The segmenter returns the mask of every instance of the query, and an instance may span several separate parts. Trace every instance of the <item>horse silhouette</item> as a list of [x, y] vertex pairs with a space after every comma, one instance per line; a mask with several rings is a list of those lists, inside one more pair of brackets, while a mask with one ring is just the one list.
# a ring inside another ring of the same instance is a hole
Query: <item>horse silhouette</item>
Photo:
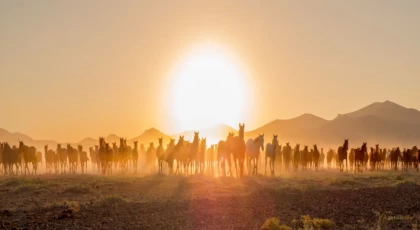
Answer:
[[[232, 138], [230, 148], [231, 146], [232, 155], [234, 159], [236, 174], [237, 177], [243, 177], [244, 173], [243, 174], [244, 168], [244, 163], [246, 151], [246, 147], [244, 139], [245, 128], [245, 124], [239, 124], [239, 136], [235, 136]], [[238, 170], [238, 165], [239, 167], [239, 173]]]
[[267, 172], [267, 158], [269, 158], [269, 162], [270, 172], [273, 177], [275, 174], [275, 163], [276, 159], [277, 149], [281, 149], [281, 146], [279, 146], [277, 138], [277, 135], [273, 135], [273, 138], [272, 143], [267, 143], [265, 149], [265, 175]]
[[163, 163], [165, 156], [165, 151], [163, 145], [163, 138], [158, 138], [158, 142], [159, 144], [156, 150], [156, 155], [158, 162], [158, 174], [163, 175]]
[[292, 158], [292, 149], [289, 143], [287, 142], [285, 146], [283, 148], [283, 155], [284, 167], [285, 171], [289, 172], [289, 166], [291, 162]]
[[226, 141], [219, 141], [218, 145], [217, 146], [217, 158], [219, 166], [218, 168], [220, 169], [221, 167], [221, 175], [226, 177], [227, 176], [225, 164], [227, 161], [228, 165], [228, 172], [231, 176], [232, 175], [231, 168], [231, 145], [234, 135], [233, 133], [229, 133], [226, 139]]
[[345, 139], [344, 144], [338, 148], [337, 152], [338, 156], [338, 163], [340, 171], [344, 171], [344, 159], [346, 162], [346, 171], [348, 170], [347, 167], [348, 164], [347, 159], [348, 143], [348, 139]]
[[248, 172], [252, 175], [258, 175], [258, 166], [259, 162], [260, 150], [264, 151], [264, 134], [259, 134], [258, 137], [257, 137], [253, 139], [249, 139], [246, 144], [246, 152], [248, 160]]
[[354, 150], [354, 168], [355, 172], [363, 172], [363, 167], [365, 155], [367, 155], [367, 143], [363, 143], [361, 147]]
[[137, 173], [138, 163], [139, 156], [138, 147], [138, 141], [134, 141], [134, 148], [132, 152], [132, 156], [133, 166], [134, 173]]

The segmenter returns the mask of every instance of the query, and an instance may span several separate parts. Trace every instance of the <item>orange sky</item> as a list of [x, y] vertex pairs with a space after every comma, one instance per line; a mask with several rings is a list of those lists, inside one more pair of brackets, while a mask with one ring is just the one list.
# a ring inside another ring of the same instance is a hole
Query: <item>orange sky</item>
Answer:
[[420, 108], [418, 85], [420, 81], [420, 31], [417, 26], [420, 19], [420, 3], [416, 1], [314, 1], [302, 3], [295, 1], [133, 1], [77, 1], [60, 2], [51, 0], [39, 1], [17, 1], [7, 0], [0, 3], [0, 101], [2, 108], [0, 115], [0, 126], [13, 132], [19, 131], [38, 139], [53, 139], [59, 141], [77, 141], [87, 136], [95, 137], [115, 133], [122, 136], [132, 137], [153, 126], [167, 133], [176, 133], [182, 128], [175, 125], [174, 117], [167, 115], [169, 97], [165, 99], [165, 93], [173, 89], [170, 73], [177, 62], [197, 44], [210, 41], [218, 44], [232, 54], [252, 80], [253, 99], [249, 101], [244, 121], [250, 130], [276, 118], [289, 118], [308, 112], [331, 120], [339, 113], [349, 112], [375, 101], [391, 100], [408, 107]]

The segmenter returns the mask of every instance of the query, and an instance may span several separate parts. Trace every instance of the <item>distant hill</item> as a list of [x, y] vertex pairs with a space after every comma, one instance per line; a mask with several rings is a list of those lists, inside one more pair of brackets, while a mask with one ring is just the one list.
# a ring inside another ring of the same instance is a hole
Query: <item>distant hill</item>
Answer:
[[310, 145], [315, 143], [325, 146], [337, 146], [341, 144], [344, 139], [350, 139], [350, 147], [357, 147], [367, 141], [369, 145], [380, 144], [385, 147], [402, 146], [410, 147], [416, 145], [420, 145], [420, 112], [414, 109], [409, 109], [389, 101], [377, 102], [354, 112], [339, 115], [334, 119], [329, 121], [309, 114], [305, 114], [296, 118], [287, 120], [276, 120], [253, 131], [246, 133], [246, 138], [255, 137], [260, 133], [266, 134], [266, 142], [271, 141], [273, 134], [278, 134], [280, 142], [305, 143]]
[[[326, 120], [311, 114], [304, 114], [298, 117], [290, 119], [277, 119], [257, 129], [246, 132], [245, 137], [246, 139], [255, 137], [259, 134], [265, 134], [265, 139], [266, 143], [271, 142], [272, 134], [277, 134], [281, 143], [289, 142], [293, 145], [297, 143], [304, 145], [309, 145], [316, 144], [327, 147], [336, 147], [342, 143], [344, 139], [350, 139], [350, 147], [357, 147], [367, 141], [369, 146], [376, 144], [380, 144], [384, 147], [392, 147], [396, 146], [407, 147], [411, 147], [415, 145], [420, 145], [420, 111], [414, 109], [406, 108], [393, 102], [387, 101], [383, 102], [376, 102], [356, 111], [340, 115], [332, 120]], [[178, 139], [179, 135], [184, 135], [186, 140], [193, 140], [194, 130], [186, 131], [176, 135], [171, 136], [153, 128], [144, 131], [141, 135], [128, 139], [128, 144], [132, 145], [134, 140], [146, 145], [150, 142], [157, 143], [159, 137], [163, 137], [164, 143], [168, 143], [170, 138]], [[56, 142], [47, 140], [34, 140], [30, 137], [21, 133], [12, 133], [4, 129], [0, 129], [0, 142], [7, 141], [13, 145], [17, 145], [19, 140], [23, 140], [25, 144], [34, 146], [41, 150], [46, 143], [51, 148], [56, 148]], [[220, 124], [207, 128], [198, 130], [201, 138], [206, 137], [209, 143], [216, 143], [220, 140], [225, 138], [229, 132], [234, 132], [236, 135], [238, 131], [228, 125]], [[98, 144], [98, 140], [93, 138], [86, 138], [74, 144], [81, 144], [86, 148], [93, 146]], [[106, 141], [110, 143], [114, 142], [119, 143], [119, 136], [113, 134], [106, 136]]]
[[130, 144], [131, 143], [135, 141], [138, 141], [139, 144], [144, 144], [147, 146], [150, 142], [154, 142], [155, 144], [155, 146], [158, 142], [158, 138], [163, 138], [164, 145], [165, 143], [169, 143], [169, 141], [171, 137], [158, 130], [154, 128], [152, 128], [147, 130], [146, 130], [140, 135], [129, 140]]
[[393, 102], [389, 101], [383, 102], [376, 102], [361, 109], [350, 113], [344, 114], [351, 117], [355, 117], [357, 118], [367, 116], [374, 116], [384, 121], [399, 123], [414, 124], [420, 124], [420, 111], [413, 109], [406, 108]]
[[286, 142], [307, 142], [311, 140], [316, 140], [316, 135], [313, 135], [316, 131], [324, 125], [328, 123], [328, 121], [324, 119], [311, 114], [304, 114], [300, 116], [295, 118], [285, 120], [281, 120], [277, 119], [259, 128], [252, 131], [246, 132], [245, 137], [248, 138], [254, 138], [260, 134], [265, 134], [266, 141], [271, 141], [272, 137], [274, 134], [278, 135], [278, 140]]

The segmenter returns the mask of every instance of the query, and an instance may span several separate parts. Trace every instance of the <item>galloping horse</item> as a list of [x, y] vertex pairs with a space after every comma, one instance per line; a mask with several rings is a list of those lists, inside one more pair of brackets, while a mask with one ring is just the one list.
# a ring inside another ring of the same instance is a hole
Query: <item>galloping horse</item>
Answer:
[[165, 151], [163, 145], [163, 138], [159, 138], [158, 140], [159, 144], [156, 151], [156, 156], [158, 160], [158, 174], [163, 175], [163, 163], [165, 155]]
[[[171, 174], [175, 173], [173, 171], [173, 167], [174, 161], [180, 153], [182, 150], [184, 143], [184, 136], [180, 136], [177, 143], [174, 147], [168, 147], [167, 152], [165, 155], [165, 159], [168, 164], [170, 171], [169, 173]], [[177, 162], [177, 167], [179, 166], [179, 162]], [[171, 140], [171, 143], [173, 143], [173, 140]]]
[[292, 149], [289, 143], [286, 143], [286, 146], [283, 147], [283, 159], [284, 163], [285, 171], [289, 171], [289, 165], [291, 161], [292, 157], [291, 158], [292, 150]]
[[[246, 151], [246, 147], [244, 139], [245, 128], [245, 124], [239, 124], [239, 136], [236, 136], [232, 138], [231, 146], [232, 156], [233, 154], [235, 164], [236, 172], [237, 177], [243, 177], [244, 162], [245, 158]], [[238, 164], [239, 166], [239, 175], [238, 172]]]
[[81, 165], [82, 173], [83, 174], [87, 173], [87, 163], [89, 160], [88, 156], [86, 151], [83, 151], [83, 147], [82, 145], [78, 145], [78, 149], [80, 160]]
[[[264, 150], [264, 134], [260, 134], [254, 139], [249, 139], [246, 144], [246, 152], [248, 159], [248, 173], [252, 174], [253, 175], [257, 175], [258, 173], [258, 162], [260, 154], [260, 148], [263, 152]], [[253, 165], [252, 173], [251, 171], [251, 165]]]
[[344, 160], [346, 160], [346, 172], [347, 170], [347, 159], [348, 143], [348, 139], [345, 139], [344, 144], [338, 148], [337, 155], [338, 153], [338, 162], [340, 170], [341, 171], [345, 170], [344, 169]]
[[33, 168], [32, 173], [35, 174], [36, 174], [37, 168], [37, 164], [38, 162], [36, 158], [37, 158], [36, 151], [35, 147], [31, 147], [27, 146], [21, 141], [19, 141], [19, 151], [22, 155], [24, 160], [25, 167], [24, 168], [24, 173], [28, 172], [28, 174], [30, 174], [30, 170], [29, 169], [28, 164], [31, 163]]
[[367, 155], [367, 143], [363, 143], [362, 147], [355, 150], [354, 156], [355, 164], [355, 172], [363, 172], [363, 164], [365, 155]]
[[281, 150], [281, 146], [278, 145], [277, 135], [273, 135], [273, 138], [272, 143], [267, 143], [265, 150], [265, 173], [266, 175], [267, 163], [267, 158], [271, 159], [270, 160], [269, 163], [271, 175], [274, 176], [275, 172], [275, 168], [274, 170], [275, 164], [276, 155], [277, 151], [276, 151], [279, 147]]
[[139, 154], [138, 151], [138, 141], [134, 141], [134, 148], [132, 152], [132, 158], [134, 170], [134, 173], [137, 173], [138, 161]]
[[297, 144], [294, 150], [293, 161], [294, 170], [297, 171], [298, 171], [298, 167], [300, 160], [300, 144]]
[[217, 146], [217, 158], [219, 166], [218, 169], [222, 168], [222, 175], [225, 176], [227, 175], [225, 165], [226, 160], [228, 164], [228, 169], [229, 169], [228, 173], [231, 175], [232, 175], [231, 168], [231, 143], [234, 136], [234, 134], [233, 133], [229, 133], [227, 138], [226, 141], [219, 141], [218, 145]]
[[314, 144], [313, 157], [312, 155], [313, 159], [314, 165], [316, 171], [318, 170], [319, 166], [319, 161], [320, 155], [319, 151], [316, 144], [315, 146]]

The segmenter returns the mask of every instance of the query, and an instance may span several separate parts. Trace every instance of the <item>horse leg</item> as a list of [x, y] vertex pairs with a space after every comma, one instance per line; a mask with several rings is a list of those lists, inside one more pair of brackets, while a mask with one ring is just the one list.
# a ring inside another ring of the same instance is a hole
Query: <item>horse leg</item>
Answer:
[[[267, 163], [267, 155], [266, 153], [265, 160], [265, 171], [264, 175], [266, 175]], [[271, 169], [271, 162], [270, 164], [270, 171]]]

